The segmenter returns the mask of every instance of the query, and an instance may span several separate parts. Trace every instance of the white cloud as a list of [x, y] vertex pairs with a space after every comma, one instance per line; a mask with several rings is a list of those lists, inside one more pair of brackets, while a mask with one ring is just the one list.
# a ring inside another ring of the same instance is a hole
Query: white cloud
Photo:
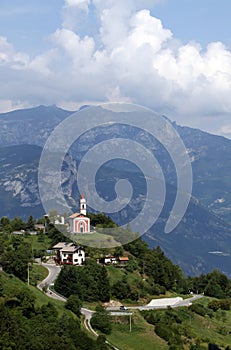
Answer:
[[151, 16], [149, 10], [141, 10], [132, 17], [130, 22], [132, 28], [131, 32], [129, 36], [132, 43], [136, 47], [140, 47], [144, 45], [149, 45], [152, 49], [154, 54], [160, 50], [162, 45], [166, 40], [171, 39], [172, 35], [171, 31], [164, 29], [160, 20], [156, 18]]
[[[210, 43], [207, 48], [202, 48], [199, 43], [191, 42], [184, 45], [175, 39], [170, 29], [164, 28], [162, 22], [153, 16], [148, 8], [154, 4], [155, 0], [145, 1], [127, 0], [66, 0], [64, 17], [62, 28], [57, 29], [52, 35], [53, 48], [34, 57], [16, 51], [6, 38], [0, 36], [0, 66], [7, 66], [10, 70], [8, 82], [16, 100], [26, 100], [28, 92], [28, 80], [34, 84], [29, 92], [29, 96], [36, 94], [31, 100], [36, 101], [40, 99], [42, 103], [55, 103], [68, 106], [78, 104], [82, 101], [91, 101], [120, 100], [143, 104], [168, 115], [171, 118], [185, 120], [185, 124], [195, 124], [196, 117], [203, 117], [220, 115], [227, 116], [222, 119], [224, 126], [231, 125], [227, 121], [231, 114], [231, 51], [219, 42]], [[93, 35], [83, 35], [78, 28], [80, 19], [85, 17], [94, 5], [98, 19], [98, 32]], [[24, 77], [21, 83], [25, 85], [20, 92], [16, 91], [13, 71], [24, 70]], [[4, 89], [4, 83], [0, 89], [1, 97]], [[226, 132], [219, 126], [220, 133]]]
[[70, 7], [78, 7], [84, 10], [88, 9], [89, 6], [91, 2], [90, 0], [65, 0], [65, 6]]
[[72, 31], [67, 29], [58, 29], [53, 36], [54, 40], [65, 52], [71, 59], [73, 64], [73, 68], [79, 67], [79, 69], [83, 69], [87, 68], [87, 64], [91, 60], [95, 47], [94, 39], [86, 36], [82, 39], [76, 34]]
[[9, 43], [5, 37], [0, 37], [0, 65], [3, 66], [9, 67], [14, 70], [31, 70], [43, 74], [47, 75], [50, 71], [48, 66], [54, 56], [54, 50], [51, 50], [40, 55], [36, 56], [32, 58], [26, 53], [16, 51], [13, 46]]
[[9, 43], [6, 37], [0, 36], [0, 61], [1, 65], [8, 64], [14, 64], [19, 67], [20, 66], [22, 66], [26, 64], [28, 60], [28, 56], [22, 53], [18, 52], [15, 51], [13, 46]]
[[0, 113], [3, 113], [14, 110], [28, 108], [32, 106], [27, 103], [27, 102], [18, 101], [14, 102], [10, 100], [6, 100], [0, 99]]

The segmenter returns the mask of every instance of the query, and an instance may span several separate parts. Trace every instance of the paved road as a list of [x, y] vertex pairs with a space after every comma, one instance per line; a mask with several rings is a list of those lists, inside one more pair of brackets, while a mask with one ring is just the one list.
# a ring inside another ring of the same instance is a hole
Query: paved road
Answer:
[[[199, 295], [194, 295], [191, 297], [178, 302], [170, 307], [174, 308], [183, 306], [187, 307], [191, 305], [192, 301], [194, 301], [203, 297], [205, 296], [201, 294], [197, 294]], [[167, 300], [165, 305], [163, 304], [159, 306], [155, 305], [151, 306], [147, 305], [139, 306], [128, 306], [128, 310], [136, 309], [137, 310], [150, 310], [167, 308], [168, 306]], [[114, 312], [112, 311], [118, 312], [120, 311], [118, 307], [108, 307], [106, 310]], [[163, 298], [162, 301], [164, 300]]]
[[45, 286], [47, 286], [47, 290], [46, 295], [50, 297], [51, 298], [62, 301], [66, 301], [66, 298], [65, 298], [57, 293], [50, 290], [50, 286], [53, 285], [54, 282], [60, 272], [61, 268], [61, 267], [54, 264], [51, 264], [41, 263], [41, 265], [47, 268], [49, 272], [48, 276], [38, 285], [38, 287], [40, 290], [44, 290], [42, 288]]
[[[41, 265], [47, 268], [49, 272], [48, 276], [38, 285], [38, 289], [42, 290], [43, 286], [47, 286], [47, 290], [46, 294], [51, 298], [58, 300], [64, 301], [64, 303], [67, 299], [56, 292], [50, 290], [49, 286], [53, 284], [59, 273], [61, 269], [61, 267], [54, 264], [50, 264], [42, 263]], [[92, 316], [94, 312], [86, 308], [81, 308], [81, 313], [85, 316], [84, 323], [86, 329], [97, 337], [98, 337], [98, 335], [94, 330], [91, 325], [90, 321]], [[106, 342], [111, 348], [115, 350], [119, 350], [118, 348], [106, 341]]]
[[[61, 269], [61, 267], [54, 264], [50, 264], [42, 263], [42, 266], [46, 267], [48, 269], [49, 273], [48, 275], [38, 286], [39, 289], [42, 290], [43, 286], [48, 286], [47, 291], [46, 293], [49, 297], [57, 300], [66, 301], [66, 298], [60, 295], [56, 292], [50, 290], [49, 286], [53, 284], [59, 273]], [[92, 333], [96, 336], [98, 337], [98, 334], [92, 329], [90, 321], [92, 316], [94, 312], [86, 308], [81, 308], [81, 312], [85, 317], [84, 324], [87, 330]], [[193, 295], [193, 296], [187, 299], [181, 301], [170, 307], [174, 307], [187, 306], [191, 305], [192, 301], [196, 300], [203, 297], [205, 295]], [[167, 308], [167, 303], [166, 305], [156, 306], [150, 306], [146, 305], [142, 306], [135, 306], [129, 307], [129, 310], [133, 309], [144, 310], [149, 310], [161, 308]], [[119, 311], [118, 307], [110, 307], [106, 309], [112, 311]], [[107, 344], [111, 346], [111, 348], [115, 350], [120, 350], [114, 346], [107, 341], [106, 342]]]

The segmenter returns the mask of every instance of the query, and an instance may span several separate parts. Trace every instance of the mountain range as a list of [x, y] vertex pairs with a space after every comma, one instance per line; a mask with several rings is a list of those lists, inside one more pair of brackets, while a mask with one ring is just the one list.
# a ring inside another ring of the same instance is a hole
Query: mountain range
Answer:
[[[218, 268], [227, 274], [231, 275], [230, 265], [231, 253], [231, 195], [230, 191], [231, 175], [231, 140], [187, 127], [182, 127], [172, 123], [184, 142], [192, 165], [193, 175], [193, 188], [192, 197], [184, 218], [171, 234], [164, 234], [164, 227], [176, 193], [176, 173], [167, 153], [159, 143], [149, 135], [142, 134], [143, 145], [154, 151], [156, 157], [162, 168], [167, 184], [167, 191], [166, 202], [159, 218], [153, 226], [143, 237], [151, 247], [159, 245], [173, 261], [181, 266], [187, 274], [196, 274]], [[31, 214], [36, 217], [42, 216], [44, 211], [41, 205], [38, 188], [38, 166], [42, 149], [48, 137], [56, 126], [72, 113], [53, 106], [48, 107], [40, 106], [39, 107], [0, 114], [0, 216], [6, 215], [12, 217], [17, 215], [25, 218]], [[85, 133], [71, 148], [65, 160], [65, 171], [63, 171], [63, 189], [73, 208], [77, 206], [79, 195], [76, 183], [76, 173], [81, 158], [95, 143], [112, 138], [127, 138], [136, 140], [141, 137], [141, 131], [121, 125], [113, 125], [106, 127], [99, 127], [89, 133]], [[127, 215], [132, 216], [137, 215], [140, 209], [145, 191], [145, 182], [135, 166], [120, 159], [117, 163], [113, 161], [107, 163], [98, 174], [96, 185], [98, 191], [109, 200], [115, 197], [114, 184], [120, 178], [126, 178], [131, 182], [136, 196], [125, 210], [115, 214], [112, 218], [121, 225]]]

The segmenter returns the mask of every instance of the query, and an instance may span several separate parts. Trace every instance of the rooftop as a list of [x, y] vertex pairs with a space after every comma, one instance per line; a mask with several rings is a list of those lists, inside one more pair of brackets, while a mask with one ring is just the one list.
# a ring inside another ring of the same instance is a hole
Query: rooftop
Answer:
[[73, 219], [77, 217], [81, 217], [85, 218], [86, 216], [84, 214], [80, 213], [76, 213], [72, 214], [70, 217], [69, 215], [69, 219]]

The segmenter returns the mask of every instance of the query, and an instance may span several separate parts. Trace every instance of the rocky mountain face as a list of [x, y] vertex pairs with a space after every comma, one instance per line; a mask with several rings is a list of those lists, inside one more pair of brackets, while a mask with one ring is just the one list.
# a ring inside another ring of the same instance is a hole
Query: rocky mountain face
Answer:
[[[209, 271], [216, 267], [230, 275], [231, 243], [231, 196], [230, 191], [231, 175], [231, 141], [222, 137], [214, 136], [198, 130], [174, 125], [184, 142], [191, 160], [193, 171], [193, 197], [182, 221], [171, 234], [164, 234], [164, 227], [174, 200], [176, 192], [176, 172], [169, 156], [164, 147], [148, 134], [140, 130], [120, 125], [97, 128], [86, 133], [72, 146], [64, 163], [62, 180], [64, 193], [73, 209], [77, 206], [79, 195], [76, 183], [76, 175], [79, 163], [82, 157], [96, 143], [112, 138], [127, 138], [135, 140], [142, 139], [142, 144], [153, 151], [164, 173], [167, 184], [167, 193], [165, 205], [158, 220], [148, 232], [144, 235], [144, 239], [152, 246], [160, 245], [171, 259], [182, 267], [187, 274], [196, 274]], [[31, 214], [37, 217], [45, 214], [40, 202], [38, 187], [38, 164], [43, 145], [55, 126], [71, 114], [54, 106], [50, 107], [39, 107], [0, 115], [0, 216], [7, 215], [11, 217], [17, 215], [25, 218]], [[133, 164], [121, 160], [108, 162], [97, 174], [96, 187], [103, 197], [111, 201], [115, 196], [114, 185], [119, 178], [126, 178], [132, 183], [134, 194], [131, 202], [128, 207], [112, 217], [117, 223], [123, 224], [127, 217], [131, 218], [137, 215], [141, 209], [144, 200], [146, 188], [142, 175]]]

